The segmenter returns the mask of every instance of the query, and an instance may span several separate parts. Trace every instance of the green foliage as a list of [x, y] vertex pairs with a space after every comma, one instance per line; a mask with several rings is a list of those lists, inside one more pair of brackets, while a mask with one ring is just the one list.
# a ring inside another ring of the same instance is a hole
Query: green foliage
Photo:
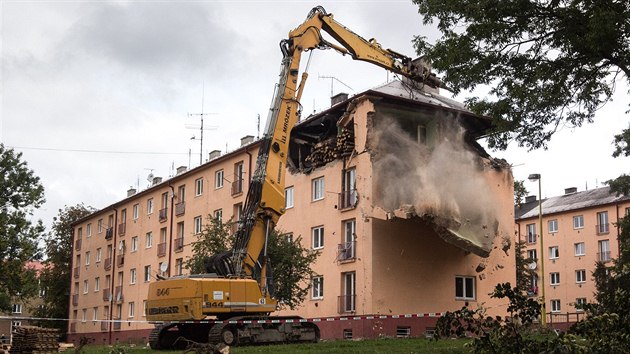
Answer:
[[[310, 266], [316, 259], [319, 253], [303, 247], [299, 240], [290, 240], [288, 236], [273, 230], [268, 241], [268, 255], [273, 273], [272, 286], [275, 290], [274, 295], [281, 305], [293, 309], [303, 302], [308, 292], [312, 272]], [[192, 256], [185, 261], [185, 267], [192, 274], [204, 273], [206, 257], [232, 249], [233, 243], [232, 230], [236, 224], [231, 220], [225, 223], [209, 215], [201, 233], [197, 236], [197, 240], [192, 243]]]
[[536, 260], [524, 256], [526, 249], [526, 241], [520, 241], [515, 244], [516, 272], [516, 288], [523, 293], [527, 293], [531, 288], [531, 281], [532, 277], [536, 274], [533, 270], [529, 268], [529, 264]]
[[481, 84], [490, 88], [490, 95], [469, 99], [467, 103], [477, 113], [493, 118], [496, 133], [489, 138], [491, 148], [504, 149], [511, 140], [530, 149], [544, 147], [558, 127], [577, 126], [592, 121], [596, 111], [610, 99], [615, 87], [614, 80], [620, 74], [630, 81], [630, 2], [623, 0], [556, 0], [550, 1], [518, 0], [413, 0], [418, 6], [425, 23], [436, 21], [442, 36], [433, 46], [421, 35], [414, 39], [418, 54], [425, 55], [435, 68], [445, 74], [444, 81], [457, 92], [461, 90], [472, 90]]
[[[43, 305], [35, 311], [37, 317], [67, 318], [69, 302], [69, 284], [71, 283], [72, 265], [72, 255], [74, 235], [73, 223], [93, 213], [96, 209], [80, 204], [60, 209], [58, 215], [53, 218], [52, 229], [45, 239], [45, 250], [47, 258], [44, 262], [44, 268], [40, 274], [40, 286], [45, 290], [42, 297]], [[58, 321], [44, 321], [38, 325], [59, 328], [63, 334], [67, 328], [66, 323]]]
[[522, 204], [525, 198], [528, 194], [529, 193], [524, 184], [524, 181], [520, 180], [522, 181], [515, 180], [514, 183], [514, 201], [516, 206], [520, 207]]
[[34, 224], [28, 220], [34, 208], [40, 207], [44, 202], [44, 190], [38, 178], [22, 159], [22, 154], [6, 148], [0, 143], [0, 311], [8, 311], [11, 307], [12, 299], [18, 298], [22, 300], [37, 295], [37, 285], [34, 271], [25, 268], [26, 262], [39, 259], [40, 255], [37, 248], [37, 240], [45, 230], [40, 220]]

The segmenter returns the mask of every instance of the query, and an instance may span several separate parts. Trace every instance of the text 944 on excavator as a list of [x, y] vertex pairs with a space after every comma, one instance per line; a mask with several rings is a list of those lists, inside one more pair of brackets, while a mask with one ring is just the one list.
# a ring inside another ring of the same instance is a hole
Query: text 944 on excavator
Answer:
[[[356, 60], [366, 61], [426, 85], [438, 87], [441, 83], [425, 66], [414, 63], [410, 58], [388, 49], [383, 49], [374, 39], [366, 40], [333, 19], [332, 15], [319, 6], [312, 9], [303, 23], [289, 33], [289, 38], [281, 41], [282, 62], [278, 88], [272, 102], [253, 175], [236, 233], [233, 250], [209, 257], [206, 266], [206, 274], [178, 276], [155, 281], [150, 284], [147, 302], [147, 320], [157, 324], [150, 336], [151, 349], [172, 349], [179, 337], [200, 343], [223, 343], [227, 345], [293, 342], [317, 342], [320, 337], [319, 328], [313, 322], [296, 317], [269, 316], [278, 308], [271, 282], [271, 266], [266, 253], [268, 236], [284, 212], [285, 199], [284, 194], [286, 165], [291, 131], [300, 118], [300, 100], [308, 74], [304, 71], [298, 84], [299, 67], [302, 53], [318, 49], [331, 48]], [[337, 43], [332, 43], [322, 38], [322, 31], [331, 36]]]

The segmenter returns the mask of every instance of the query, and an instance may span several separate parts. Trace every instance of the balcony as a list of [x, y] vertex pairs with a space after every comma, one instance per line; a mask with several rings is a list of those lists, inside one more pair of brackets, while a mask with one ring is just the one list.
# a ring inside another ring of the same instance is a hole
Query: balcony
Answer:
[[355, 208], [358, 202], [358, 194], [356, 189], [355, 189], [343, 191], [339, 194], [338, 209], [340, 210], [344, 210], [351, 209]]
[[184, 241], [183, 237], [179, 237], [174, 240], [175, 242], [174, 250], [177, 252], [182, 251], [184, 246]]
[[124, 255], [118, 255], [117, 258], [117, 267], [119, 267], [119, 268], [123, 266], [124, 266], [124, 259], [125, 261]]
[[76, 333], [76, 323], [71, 323], [70, 326], [70, 333]]
[[126, 230], [126, 222], [125, 222], [118, 224], [118, 233], [121, 237], [122, 236], [125, 234]]
[[104, 269], [108, 271], [109, 270], [111, 269], [112, 265], [112, 258], [106, 258], [104, 264]]
[[185, 211], [185, 202], [182, 202], [175, 204], [175, 212], [176, 216], [179, 216], [184, 215]]
[[113, 227], [108, 227], [106, 230], [105, 240], [109, 240], [113, 238]]
[[83, 239], [78, 239], [76, 240], [75, 241], [75, 251], [79, 251], [81, 250], [82, 240]]
[[118, 320], [113, 322], [113, 329], [117, 331], [121, 330], [121, 321]]
[[103, 292], [102, 299], [103, 297], [103, 301], [111, 301], [111, 290], [108, 288], [104, 289], [103, 288], [102, 294]]
[[100, 324], [101, 331], [107, 331], [108, 329], [108, 322], [106, 321], [101, 321], [101, 326]]
[[604, 224], [602, 224], [596, 225], [596, 231], [597, 235], [609, 234], [609, 224], [607, 223]]
[[75, 267], [73, 271], [74, 278], [79, 278], [80, 274], [80, 267]]
[[338, 296], [338, 313], [341, 314], [354, 313], [356, 310], [356, 295], [344, 295], [342, 296]]
[[79, 294], [73, 294], [72, 297], [72, 305], [74, 306], [78, 306], [78, 304]]
[[166, 252], [167, 246], [166, 242], [162, 243], [159, 243], [157, 248], [158, 250], [158, 257], [162, 257], [166, 255]]
[[244, 180], [244, 179], [240, 178], [242, 179], [238, 179], [233, 182], [232, 183], [232, 187], [231, 192], [232, 196], [235, 196], [242, 193], [243, 192]]
[[596, 255], [598, 255], [598, 260], [601, 262], [608, 262], [612, 260], [611, 257], [611, 253], [610, 251], [606, 251], [604, 252], [600, 252]]
[[337, 256], [337, 260], [340, 261], [347, 261], [354, 260], [356, 256], [355, 253], [356, 241], [349, 241], [351, 242], [346, 242], [339, 244], [338, 245]]
[[167, 219], [168, 208], [164, 208], [159, 210], [159, 220], [160, 222], [164, 222], [168, 220]]
[[123, 301], [124, 297], [123, 296], [123, 291], [122, 293], [123, 287], [121, 286], [116, 286], [114, 294], [115, 295], [114, 300], [114, 301], [119, 302]]

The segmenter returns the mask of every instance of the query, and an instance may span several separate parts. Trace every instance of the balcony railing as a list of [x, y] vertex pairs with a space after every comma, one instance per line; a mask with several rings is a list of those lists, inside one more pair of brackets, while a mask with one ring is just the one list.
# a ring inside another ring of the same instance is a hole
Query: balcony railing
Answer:
[[103, 301], [111, 301], [111, 290], [109, 288], [105, 288], [104, 290], [103, 288]]
[[232, 183], [232, 191], [231, 191], [233, 196], [239, 194], [243, 192], [243, 189], [244, 179], [240, 178], [242, 179], [238, 179], [233, 182]]
[[158, 257], [162, 257], [166, 255], [166, 252], [167, 246], [166, 242], [162, 243], [159, 243], [157, 249], [158, 247]]
[[182, 251], [184, 246], [184, 241], [183, 237], [179, 237], [174, 240], [175, 242], [175, 251]]
[[159, 221], [161, 222], [165, 222], [167, 219], [168, 208], [164, 208], [159, 210]]
[[123, 296], [123, 291], [122, 293], [123, 287], [121, 286], [116, 286], [114, 294], [114, 298], [113, 300], [117, 302], [123, 301], [124, 297]]
[[601, 262], [607, 262], [611, 261], [611, 253], [610, 251], [606, 251], [604, 252], [599, 252], [598, 255], [598, 260]]
[[184, 214], [185, 212], [185, 202], [182, 202], [175, 204], [175, 212], [176, 216], [180, 216]]
[[79, 294], [73, 294], [72, 297], [72, 305], [74, 306], [78, 306], [78, 304]]
[[341, 295], [343, 296], [338, 296], [338, 313], [341, 314], [347, 313], [351, 313], [355, 312], [356, 308], [356, 295]]
[[119, 266], [119, 268], [123, 266], [124, 266], [124, 259], [125, 261], [124, 255], [118, 255], [117, 258], [117, 262], [116, 260], [117, 266], [118, 268]]
[[75, 267], [73, 271], [74, 278], [79, 278], [80, 274], [80, 267]]
[[76, 333], [76, 323], [71, 323], [70, 326], [70, 333]]
[[112, 266], [112, 258], [106, 258], [104, 262], [104, 269], [106, 270], [110, 270]]
[[125, 222], [118, 224], [118, 234], [121, 236], [125, 234], [126, 230], [126, 222]]
[[607, 223], [603, 224], [600, 224], [596, 225], [596, 231], [597, 235], [608, 234], [609, 232], [609, 224]]
[[106, 233], [105, 238], [107, 240], [112, 239], [113, 235], [113, 227], [109, 227], [106, 229]]
[[81, 249], [82, 243], [82, 239], [79, 239], [75, 240], [75, 249], [76, 251], [80, 251]]
[[108, 329], [108, 323], [110, 322], [106, 321], [101, 321], [101, 331], [107, 331]]
[[528, 234], [527, 237], [527, 243], [530, 244], [535, 244], [537, 239], [538, 238], [536, 234]]
[[119, 331], [121, 328], [121, 321], [114, 321], [113, 324], [113, 329], [117, 331]]
[[338, 206], [339, 204], [339, 210], [342, 210], [355, 208], [358, 202], [358, 194], [356, 189], [354, 189], [350, 190], [342, 191], [339, 195], [339, 201]]
[[354, 260], [356, 256], [355, 253], [356, 241], [349, 241], [351, 242], [346, 242], [339, 244], [338, 243], [337, 260], [340, 261]]

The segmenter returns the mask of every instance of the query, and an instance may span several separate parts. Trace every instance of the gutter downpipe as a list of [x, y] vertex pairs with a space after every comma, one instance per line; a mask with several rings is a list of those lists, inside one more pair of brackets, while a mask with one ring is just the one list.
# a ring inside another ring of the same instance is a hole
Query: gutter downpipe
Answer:
[[[113, 235], [112, 240], [113, 240], [112, 247], [112, 257], [110, 291], [110, 298], [109, 302], [110, 306], [109, 312], [108, 337], [108, 344], [111, 345], [112, 343], [113, 310], [115, 291], [114, 282], [115, 284], [115, 274], [117, 265], [116, 262], [116, 256], [117, 226], [116, 228], [118, 217], [118, 210], [115, 208], [113, 208], [114, 212], [114, 223], [112, 231]], [[122, 291], [122, 283], [121, 285], [121, 293]]]
[[170, 211], [169, 234], [168, 260], [167, 274], [169, 278], [171, 275], [171, 266], [172, 252], [173, 232], [174, 202], [175, 196], [174, 187], [169, 179], [168, 185], [171, 190]]

